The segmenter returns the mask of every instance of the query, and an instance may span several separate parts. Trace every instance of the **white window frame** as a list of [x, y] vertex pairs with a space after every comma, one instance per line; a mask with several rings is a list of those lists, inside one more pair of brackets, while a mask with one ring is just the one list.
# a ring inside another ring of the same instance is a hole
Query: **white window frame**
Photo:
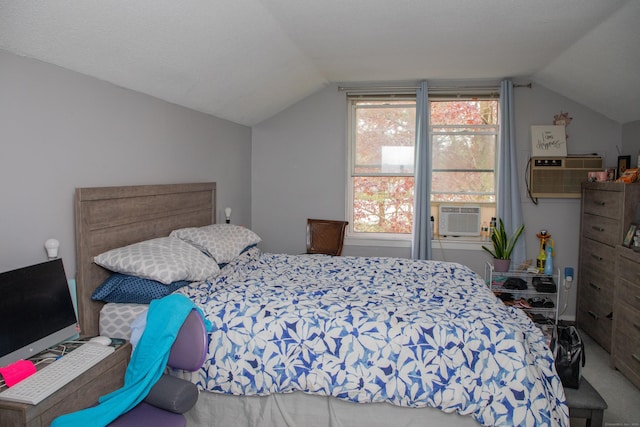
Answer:
[[[349, 222], [345, 238], [345, 244], [359, 246], [411, 247], [412, 233], [365, 233], [353, 231], [354, 217], [354, 196], [353, 191], [354, 163], [356, 130], [354, 124], [356, 104], [358, 97], [348, 98], [347, 143], [347, 175], [348, 179], [346, 183], [347, 204], [345, 214]], [[440, 248], [445, 249], [466, 249], [475, 250], [480, 249], [485, 242], [472, 238], [440, 238], [436, 239]], [[500, 122], [495, 126], [496, 132], [486, 132], [496, 137], [494, 176], [495, 181], [494, 188], [495, 201], [492, 206], [496, 207], [498, 195], [498, 159]], [[416, 101], [414, 96], [397, 94], [397, 96], [382, 95], [378, 96], [368, 96], [367, 99], [374, 100], [381, 100], [388, 99], [397, 101], [403, 99]], [[431, 108], [431, 101], [446, 101], [447, 97], [429, 96], [429, 108]], [[455, 99], [490, 98], [489, 96], [480, 96], [470, 95], [460, 97]], [[432, 144], [433, 126], [429, 123], [429, 143]], [[490, 203], [477, 203], [481, 205], [490, 205]], [[441, 204], [444, 202], [432, 202], [432, 204]], [[437, 125], [438, 129], [446, 126]], [[494, 127], [494, 125], [487, 125], [487, 127]]]
[[[353, 97], [348, 99], [347, 143], [347, 153], [348, 157], [347, 168], [347, 195], [346, 216], [349, 222], [346, 232], [345, 239], [345, 243], [349, 245], [400, 247], [411, 247], [412, 233], [403, 234], [397, 233], [365, 233], [353, 231], [354, 217], [354, 199], [353, 184], [352, 180], [354, 176], [355, 154], [355, 143], [356, 133], [354, 124], [356, 107], [355, 105], [360, 97]], [[415, 105], [416, 101], [415, 95], [399, 95], [390, 95], [368, 96], [362, 99], [379, 101], [388, 100], [392, 101], [405, 100], [411, 102]], [[379, 176], [388, 176], [385, 174], [379, 174]], [[368, 176], [377, 176], [373, 173]]]

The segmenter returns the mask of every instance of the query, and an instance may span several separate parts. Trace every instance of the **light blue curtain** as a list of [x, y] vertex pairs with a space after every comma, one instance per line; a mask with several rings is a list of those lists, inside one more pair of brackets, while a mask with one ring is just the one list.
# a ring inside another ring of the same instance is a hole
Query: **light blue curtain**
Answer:
[[[518, 180], [516, 143], [515, 138], [514, 90], [512, 80], [502, 80], [500, 87], [500, 128], [498, 158], [497, 216], [503, 220], [508, 236], [523, 223], [523, 219]], [[527, 231], [526, 227], [511, 255], [512, 266], [516, 266], [526, 259], [526, 250], [525, 235]]]
[[431, 259], [431, 251], [430, 215], [431, 171], [431, 150], [429, 140], [429, 110], [427, 81], [422, 81], [416, 95], [416, 122], [415, 163], [415, 180], [414, 187], [415, 191], [412, 245], [412, 259]]

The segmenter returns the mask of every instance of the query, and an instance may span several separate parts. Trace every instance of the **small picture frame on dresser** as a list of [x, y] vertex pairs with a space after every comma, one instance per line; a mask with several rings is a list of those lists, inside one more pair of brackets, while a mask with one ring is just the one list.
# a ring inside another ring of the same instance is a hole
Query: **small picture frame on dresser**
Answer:
[[624, 156], [618, 156], [618, 166], [617, 170], [618, 172], [616, 176], [621, 177], [625, 170], [631, 167], [631, 157], [630, 155], [626, 155]]
[[638, 224], [634, 223], [631, 223], [625, 235], [624, 239], [622, 243], [622, 246], [629, 248], [633, 243], [633, 239], [638, 228]]

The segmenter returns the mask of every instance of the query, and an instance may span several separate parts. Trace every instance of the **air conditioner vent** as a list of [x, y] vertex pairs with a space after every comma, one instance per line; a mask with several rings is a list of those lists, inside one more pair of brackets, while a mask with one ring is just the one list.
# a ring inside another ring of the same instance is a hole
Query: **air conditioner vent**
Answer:
[[530, 186], [529, 190], [532, 197], [543, 198], [581, 198], [581, 183], [588, 180], [588, 172], [593, 171], [600, 171], [603, 167], [603, 162], [601, 157], [560, 157], [558, 158], [532, 158], [530, 172]]
[[439, 216], [438, 231], [441, 236], [480, 236], [480, 224], [481, 210], [479, 206], [439, 206]]

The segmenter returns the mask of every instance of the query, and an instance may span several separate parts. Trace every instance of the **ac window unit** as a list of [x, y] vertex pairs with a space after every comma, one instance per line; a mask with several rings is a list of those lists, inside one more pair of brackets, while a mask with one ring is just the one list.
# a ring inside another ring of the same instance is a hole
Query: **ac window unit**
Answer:
[[531, 158], [530, 173], [530, 185], [529, 190], [531, 197], [544, 198], [581, 198], [581, 183], [588, 180], [588, 172], [593, 171], [598, 171], [603, 169], [603, 160], [601, 157], [591, 156], [589, 157], [567, 157], [545, 158], [535, 157]]
[[479, 236], [481, 229], [481, 210], [479, 206], [441, 206], [439, 208], [439, 216], [438, 231], [440, 236]]

